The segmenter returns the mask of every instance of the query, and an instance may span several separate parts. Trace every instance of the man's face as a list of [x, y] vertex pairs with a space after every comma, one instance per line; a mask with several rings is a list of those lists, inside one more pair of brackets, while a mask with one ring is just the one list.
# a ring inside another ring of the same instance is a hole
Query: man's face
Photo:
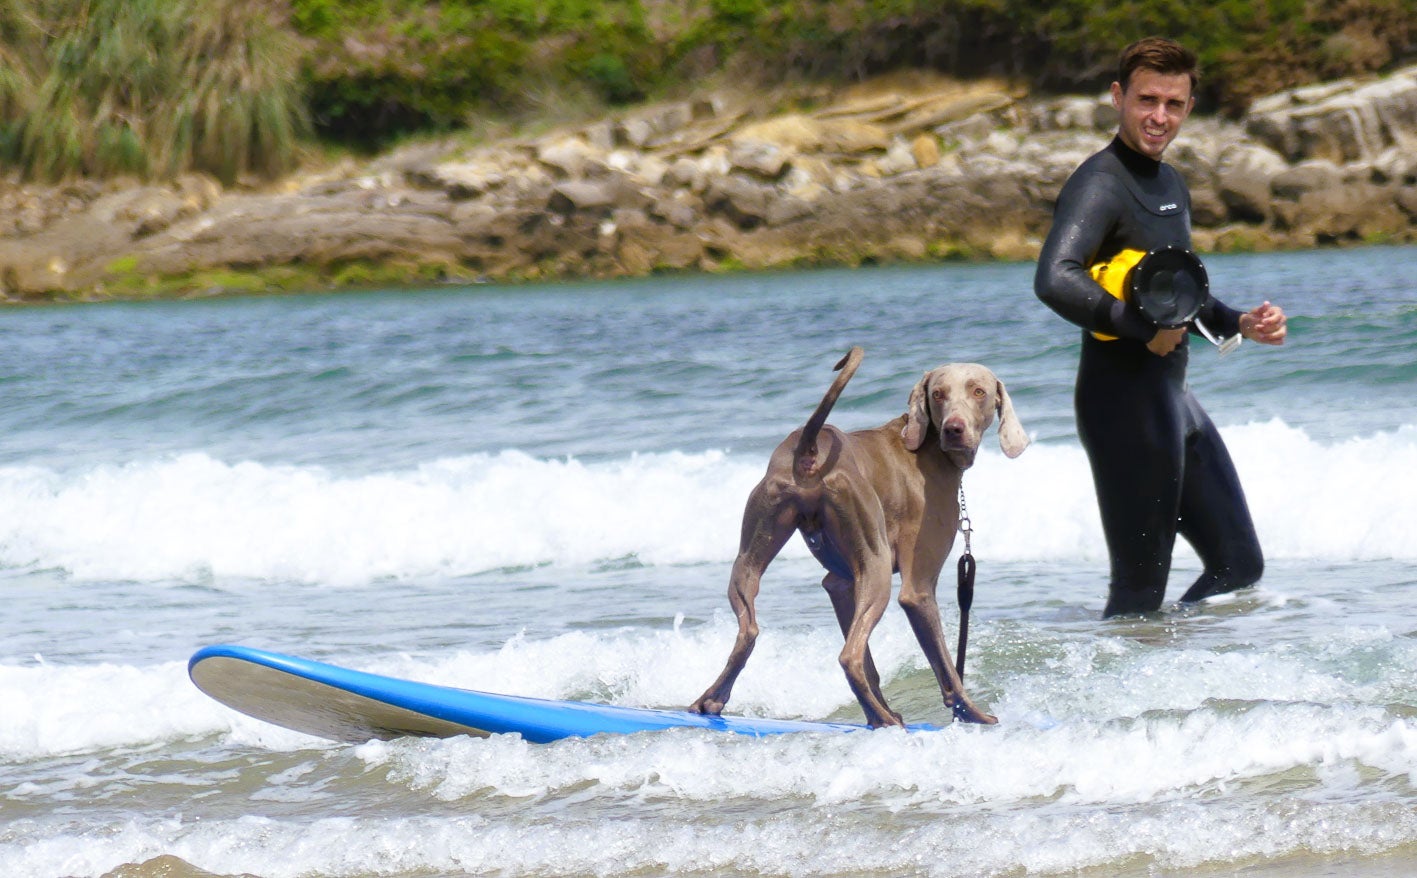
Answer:
[[1119, 134], [1124, 143], [1139, 153], [1157, 160], [1177, 134], [1195, 103], [1188, 74], [1165, 74], [1150, 70], [1141, 69], [1133, 72], [1127, 89], [1123, 91], [1119, 83], [1114, 82], [1111, 87], [1112, 102], [1120, 115]]

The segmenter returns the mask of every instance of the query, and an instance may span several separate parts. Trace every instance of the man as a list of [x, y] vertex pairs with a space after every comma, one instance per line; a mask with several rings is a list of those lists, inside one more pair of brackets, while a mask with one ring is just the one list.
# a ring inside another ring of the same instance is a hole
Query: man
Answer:
[[[1035, 294], [1055, 312], [1084, 329], [1074, 400], [1080, 439], [1089, 457], [1110, 558], [1111, 578], [1104, 615], [1158, 611], [1163, 601], [1177, 532], [1187, 539], [1204, 563], [1204, 571], [1180, 600], [1190, 602], [1255, 584], [1263, 573], [1263, 557], [1238, 477], [1219, 433], [1187, 387], [1188, 328], [1157, 328], [1134, 304], [1114, 297], [1093, 279], [1089, 269], [1127, 250], [1150, 251], [1167, 246], [1191, 249], [1189, 193], [1179, 173], [1160, 159], [1195, 105], [1196, 58], [1174, 41], [1148, 37], [1124, 49], [1110, 97], [1121, 117], [1115, 139], [1075, 170], [1058, 197], [1053, 226], [1041, 252], [1035, 280]], [[1213, 332], [1274, 345], [1283, 344], [1287, 326], [1283, 310], [1267, 302], [1244, 314], [1210, 298], [1197, 317]]]

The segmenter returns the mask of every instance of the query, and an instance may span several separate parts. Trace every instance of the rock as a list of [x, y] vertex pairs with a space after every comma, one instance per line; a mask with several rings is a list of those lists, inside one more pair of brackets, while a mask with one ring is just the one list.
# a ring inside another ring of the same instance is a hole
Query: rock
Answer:
[[916, 170], [918, 166], [910, 144], [900, 137], [895, 137], [885, 155], [876, 159], [873, 163], [875, 170], [882, 176], [891, 176], [909, 171]]
[[546, 207], [562, 215], [580, 211], [608, 210], [616, 204], [617, 187], [611, 182], [606, 180], [593, 181], [573, 180], [556, 184], [552, 190]]
[[1417, 148], [1417, 66], [1379, 80], [1362, 82], [1351, 80], [1290, 90], [1254, 102], [1245, 127], [1247, 134], [1294, 162], [1317, 157], [1341, 164], [1371, 159], [1389, 147]]
[[[379, 261], [503, 278], [636, 274], [665, 270], [929, 258], [945, 253], [1012, 259], [1032, 258], [1047, 231], [1058, 191], [1077, 165], [1106, 143], [1117, 117], [1103, 96], [1021, 100], [994, 86], [962, 89], [928, 78], [879, 91], [834, 96], [821, 89], [796, 103], [815, 110], [770, 116], [746, 102], [731, 111], [721, 98], [669, 102], [532, 139], [468, 148], [452, 138], [407, 146], [362, 164], [350, 159], [258, 189], [225, 190], [210, 178], [191, 174], [165, 184], [119, 181], [40, 186], [0, 177], [0, 294], [13, 299], [95, 296], [118, 277], [184, 278], [217, 269], [249, 270], [292, 263], [312, 267]], [[1298, 89], [1261, 101], [1245, 124], [1195, 116], [1166, 157], [1189, 181], [1195, 242], [1202, 248], [1270, 249], [1371, 240], [1417, 241], [1417, 67], [1389, 77]]]
[[766, 219], [775, 194], [771, 187], [757, 183], [739, 175], [731, 175], [712, 181], [704, 195], [704, 201], [708, 209], [723, 214], [741, 229], [752, 229], [762, 224]]
[[982, 141], [994, 130], [998, 127], [996, 121], [986, 116], [976, 116], [948, 124], [936, 127], [932, 132], [947, 143], [969, 143]]
[[1271, 178], [1271, 190], [1275, 198], [1283, 200], [1296, 201], [1306, 194], [1340, 187], [1344, 177], [1342, 169], [1332, 161], [1325, 159], [1312, 159], [1282, 171]]
[[1409, 222], [1417, 218], [1417, 186], [1411, 185], [1406, 185], [1399, 188], [1395, 194], [1394, 202], [1409, 218]]
[[1406, 186], [1417, 184], [1417, 151], [1394, 147], [1385, 151], [1374, 160], [1371, 165], [1373, 181], [1379, 183], [1388, 183]]
[[713, 181], [727, 176], [732, 168], [727, 149], [721, 146], [715, 146], [705, 151], [699, 158], [694, 168], [690, 188], [694, 192], [702, 193], [711, 185]]
[[419, 166], [408, 170], [405, 175], [409, 183], [416, 186], [439, 189], [445, 192], [452, 198], [460, 200], [475, 198], [500, 188], [507, 183], [508, 175], [501, 168], [479, 161], [462, 161]]
[[1289, 168], [1282, 156], [1265, 146], [1241, 143], [1237, 144], [1222, 152], [1217, 168], [1218, 193], [1232, 220], [1251, 223], [1262, 223], [1271, 217], [1272, 181]]
[[706, 257], [706, 247], [704, 242], [697, 234], [655, 226], [641, 231], [627, 238], [622, 247], [632, 244], [639, 246], [649, 253], [652, 270], [666, 269], [675, 270], [684, 270], [698, 267]]
[[793, 152], [810, 153], [821, 151], [820, 125], [809, 117], [799, 114], [788, 114], [781, 116], [745, 125], [732, 136], [736, 140], [772, 144]]
[[1095, 130], [1113, 130], [1117, 123], [1117, 114], [1110, 102], [1110, 97], [1105, 93], [1098, 97], [1066, 96], [1037, 104], [1026, 117], [1026, 127], [1042, 131]]
[[592, 124], [582, 131], [581, 135], [587, 144], [600, 153], [606, 153], [615, 149], [618, 145], [616, 137], [616, 127], [614, 123], [608, 120], [604, 120]]
[[856, 154], [887, 149], [891, 141], [890, 135], [880, 126], [848, 119], [820, 119], [797, 114], [793, 114], [744, 126], [738, 134], [739, 138], [774, 144], [797, 153], [825, 153]]
[[606, 161], [608, 169], [633, 177], [636, 181], [649, 186], [660, 186], [669, 170], [669, 166], [659, 157], [651, 153], [641, 153], [623, 149], [617, 149], [609, 154]]
[[938, 138], [931, 134], [919, 134], [911, 141], [911, 152], [917, 166], [921, 168], [927, 168], [932, 167], [939, 163], [941, 155]]
[[646, 147], [654, 135], [653, 127], [648, 120], [632, 118], [624, 120], [617, 124], [614, 130], [614, 143], [618, 146], [625, 146], [637, 149], [642, 149]]
[[171, 189], [159, 186], [145, 186], [140, 188], [103, 197], [92, 205], [89, 212], [91, 217], [98, 222], [116, 227], [132, 237], [142, 237], [164, 230], [181, 217], [194, 213], [199, 209], [198, 204]]
[[667, 197], [662, 197], [654, 203], [650, 210], [652, 215], [682, 230], [693, 230], [704, 210], [702, 199], [692, 193], [680, 190]]
[[779, 227], [812, 216], [815, 211], [812, 202], [794, 197], [789, 195], [768, 201], [764, 222], [770, 227]]
[[614, 141], [617, 146], [627, 146], [637, 149], [646, 149], [662, 142], [670, 141], [697, 119], [716, 117], [716, 104], [711, 100], [691, 104], [687, 102], [676, 102], [648, 108], [620, 121], [614, 128]]
[[790, 157], [789, 151], [773, 143], [750, 139], [734, 139], [729, 151], [728, 160], [731, 169], [745, 171], [753, 175], [770, 180], [779, 179], [787, 167]]
[[675, 160], [667, 169], [662, 180], [663, 184], [677, 188], [692, 188], [696, 177], [700, 173], [698, 162], [691, 158], [682, 157]]
[[125, 864], [103, 874], [102, 878], [251, 878], [248, 872], [239, 876], [231, 875], [223, 876], [201, 869], [174, 855], [163, 855], [138, 863]]
[[539, 144], [536, 148], [536, 157], [539, 162], [561, 177], [574, 179], [585, 176], [604, 164], [604, 154], [579, 137], [570, 137]]
[[724, 113], [724, 102], [720, 96], [711, 95], [697, 98], [690, 102], [690, 115], [692, 120], [696, 122], [717, 118]]
[[1375, 236], [1400, 233], [1407, 223], [1406, 214], [1397, 204], [1395, 191], [1371, 183], [1327, 160], [1316, 159], [1303, 162], [1275, 177], [1272, 184], [1276, 225], [1314, 243], [1331, 243], [1344, 239], [1360, 240]]

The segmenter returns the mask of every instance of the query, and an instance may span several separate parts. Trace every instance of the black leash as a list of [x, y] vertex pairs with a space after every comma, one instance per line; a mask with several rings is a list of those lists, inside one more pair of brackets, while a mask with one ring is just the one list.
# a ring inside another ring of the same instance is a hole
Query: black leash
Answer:
[[972, 526], [968, 516], [962, 482], [959, 491], [959, 530], [964, 536], [964, 551], [958, 562], [958, 576], [957, 599], [960, 613], [959, 636], [956, 664], [956, 669], [962, 681], [964, 674], [968, 634], [969, 614], [973, 599], [976, 565], [971, 549]]

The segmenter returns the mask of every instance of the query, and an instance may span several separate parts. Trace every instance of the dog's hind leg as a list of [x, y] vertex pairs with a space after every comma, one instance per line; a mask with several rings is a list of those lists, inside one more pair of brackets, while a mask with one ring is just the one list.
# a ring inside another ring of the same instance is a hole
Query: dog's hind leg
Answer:
[[728, 592], [729, 601], [738, 623], [738, 632], [722, 673], [688, 709], [694, 712], [719, 716], [729, 700], [732, 689], [753, 650], [759, 631], [755, 610], [755, 602], [763, 573], [795, 530], [795, 510], [775, 502], [776, 489], [761, 482], [750, 495], [744, 519], [739, 551], [732, 568]]
[[[829, 596], [838, 622], [844, 637], [849, 634], [854, 615], [853, 582], [834, 573], [828, 573], [822, 582], [822, 586]], [[864, 667], [867, 680], [874, 696], [884, 705], [885, 698], [880, 688], [880, 677], [870, 652], [868, 644], [864, 658]], [[900, 713], [890, 710], [891, 715], [899, 722], [904, 723]]]
[[853, 591], [853, 609], [851, 621], [846, 632], [846, 641], [839, 660], [848, 682], [863, 710], [868, 724], [873, 727], [902, 724], [901, 716], [889, 708], [879, 690], [878, 682], [873, 686], [867, 669], [873, 666], [869, 659], [868, 640], [890, 603], [891, 581], [891, 566], [887, 557], [870, 557], [857, 574]]

